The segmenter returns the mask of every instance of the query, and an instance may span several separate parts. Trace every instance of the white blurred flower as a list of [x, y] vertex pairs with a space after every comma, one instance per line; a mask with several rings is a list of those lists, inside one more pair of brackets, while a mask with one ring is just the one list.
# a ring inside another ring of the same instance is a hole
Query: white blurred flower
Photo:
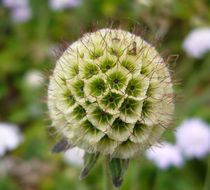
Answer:
[[35, 88], [39, 87], [43, 84], [44, 80], [44, 75], [38, 70], [31, 70], [29, 71], [25, 74], [25, 75], [24, 79], [27, 85], [31, 87], [35, 87]]
[[18, 146], [22, 139], [22, 136], [20, 132], [18, 127], [16, 125], [5, 123], [0, 123], [0, 156], [3, 156], [7, 150], [12, 150], [16, 148]]
[[12, 9], [11, 12], [11, 17], [13, 21], [18, 23], [23, 22], [25, 22], [31, 18], [32, 14], [31, 9], [27, 6], [22, 6], [24, 7], [20, 6], [22, 7], [17, 7]]
[[2, 0], [3, 7], [4, 6], [8, 8], [15, 8], [28, 6], [28, 0]]
[[79, 6], [81, 4], [81, 0], [50, 0], [49, 4], [52, 9], [56, 10], [60, 10], [64, 9], [73, 8]]
[[146, 6], [151, 6], [153, 4], [152, 0], [137, 0], [138, 3]]
[[174, 1], [170, 0], [137, 0], [138, 3], [142, 5], [149, 6], [147, 7], [156, 6], [169, 5], [170, 4]]
[[171, 166], [175, 166], [178, 167], [182, 165], [183, 163], [183, 159], [180, 150], [175, 145], [165, 142], [160, 146], [153, 146], [149, 149], [146, 152], [146, 157], [150, 160], [154, 161], [157, 166], [162, 169], [166, 169]]
[[182, 45], [184, 50], [185, 50], [190, 57], [199, 58], [200, 58], [206, 53], [209, 51], [210, 51], [210, 27], [206, 28], [198, 28], [193, 30], [185, 39]]
[[65, 160], [70, 164], [81, 167], [83, 166], [83, 157], [85, 153], [85, 151], [84, 150], [77, 147], [73, 147], [75, 148], [72, 148], [68, 150], [64, 153], [64, 160]]
[[210, 126], [208, 125], [200, 119], [196, 118], [192, 118], [190, 119], [186, 119], [178, 128], [176, 134], [177, 144], [186, 156], [192, 158], [192, 157], [201, 158], [203, 157], [210, 152]]

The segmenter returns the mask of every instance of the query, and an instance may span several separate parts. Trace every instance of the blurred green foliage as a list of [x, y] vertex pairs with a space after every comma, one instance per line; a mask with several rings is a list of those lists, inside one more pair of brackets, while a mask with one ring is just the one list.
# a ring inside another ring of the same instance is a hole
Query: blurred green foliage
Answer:
[[[41, 163], [49, 165], [50, 170], [32, 183], [21, 183], [21, 176], [9, 174], [0, 178], [0, 190], [38, 189], [43, 190], [65, 190], [69, 189], [82, 190], [98, 190], [103, 188], [102, 166], [98, 164], [91, 175], [84, 181], [78, 181], [79, 169], [74, 166], [70, 166], [64, 162], [61, 155], [51, 155], [50, 150], [57, 138], [45, 127], [51, 123], [45, 121], [47, 109], [43, 102], [46, 98], [46, 88], [45, 84], [40, 88], [34, 88], [26, 84], [25, 76], [28, 71], [36, 69], [44, 73], [46, 77], [46, 82], [56, 56], [52, 56], [52, 49], [63, 44], [72, 42], [78, 38], [86, 31], [91, 31], [95, 26], [102, 27], [109, 27], [113, 21], [113, 28], [121, 23], [123, 28], [130, 30], [134, 27], [139, 30], [148, 41], [162, 41], [158, 48], [161, 51], [167, 50], [167, 55], [178, 55], [180, 59], [176, 63], [172, 60], [169, 62], [174, 71], [175, 81], [180, 82], [175, 88], [177, 99], [174, 128], [186, 117], [200, 117], [210, 123], [210, 116], [209, 112], [210, 102], [210, 53], [199, 59], [191, 59], [182, 51], [182, 44], [185, 37], [194, 27], [210, 26], [210, 0], [150, 0], [150, 5], [141, 4], [136, 0], [84, 0], [80, 6], [72, 9], [56, 11], [50, 9], [47, 0], [29, 0], [33, 13], [32, 19], [24, 23], [14, 23], [10, 17], [10, 10], [0, 5], [0, 121], [9, 122], [19, 125], [24, 136], [24, 141], [21, 146], [13, 152], [6, 155], [17, 158], [24, 162], [37, 160]], [[165, 171], [158, 170], [155, 165], [148, 161], [143, 156], [132, 161], [121, 190], [169, 190], [199, 190], [203, 188], [207, 164], [207, 160], [188, 160], [182, 168], [171, 168]], [[163, 136], [170, 141], [174, 141], [173, 131], [169, 130]]]

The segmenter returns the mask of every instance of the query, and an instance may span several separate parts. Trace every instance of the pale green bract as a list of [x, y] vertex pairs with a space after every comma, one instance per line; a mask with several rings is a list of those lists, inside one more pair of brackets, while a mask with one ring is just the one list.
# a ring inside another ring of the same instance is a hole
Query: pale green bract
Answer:
[[52, 126], [54, 126], [60, 135], [66, 138], [71, 145], [83, 148], [86, 152], [93, 153], [99, 152], [104, 155], [110, 155], [113, 157], [125, 159], [130, 158], [143, 151], [158, 141], [162, 133], [171, 121], [174, 108], [173, 97], [173, 88], [170, 75], [165, 62], [154, 48], [140, 37], [126, 31], [118, 29], [102, 29], [95, 32], [85, 34], [82, 38], [70, 45], [57, 62], [53, 73], [50, 77], [48, 92], [48, 105]]

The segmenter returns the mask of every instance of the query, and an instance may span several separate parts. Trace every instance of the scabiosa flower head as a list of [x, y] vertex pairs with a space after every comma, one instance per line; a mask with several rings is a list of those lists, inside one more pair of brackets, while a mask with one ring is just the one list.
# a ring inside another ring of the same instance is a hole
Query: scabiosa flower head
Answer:
[[209, 125], [208, 125], [200, 119], [198, 118], [192, 118], [190, 119], [186, 119], [178, 128], [176, 134], [177, 144], [186, 156], [190, 158], [196, 157], [197, 158], [201, 158], [203, 157], [210, 152], [210, 129]]
[[157, 166], [162, 169], [166, 169], [171, 166], [173, 166], [180, 167], [183, 163], [183, 159], [180, 151], [178, 147], [170, 143], [164, 142], [162, 145], [156, 146], [155, 145], [151, 147], [151, 148], [146, 151], [146, 157], [150, 160], [154, 161]]
[[[82, 38], [70, 45], [57, 62], [56, 66], [52, 75], [51, 74], [48, 90], [48, 103], [49, 113], [52, 120], [52, 124], [63, 138], [54, 148], [52, 152], [58, 152], [58, 150], [65, 150], [66, 144], [84, 149], [89, 156], [85, 156], [85, 167], [81, 175], [81, 179], [87, 174], [96, 161], [99, 154], [108, 155], [112, 158], [110, 165], [114, 185], [118, 187], [122, 184], [122, 180], [124, 173], [116, 173], [114, 168], [124, 166], [119, 171], [124, 172], [128, 167], [128, 159], [143, 151], [158, 140], [172, 118], [172, 114], [174, 109], [173, 98], [173, 92], [171, 78], [165, 62], [154, 48], [140, 37], [120, 29], [101, 29], [95, 32], [85, 34]], [[88, 163], [91, 159], [93, 163]]]
[[68, 150], [64, 153], [64, 160], [70, 164], [72, 164], [76, 166], [80, 167], [84, 164], [83, 163], [84, 150], [77, 147], [73, 147], [75, 148], [72, 148]]
[[22, 135], [21, 135], [19, 130], [17, 126], [12, 124], [4, 123], [0, 123], [0, 156], [3, 156], [7, 150], [12, 150], [16, 148], [18, 146], [22, 139]]
[[164, 61], [153, 47], [137, 36], [128, 32], [122, 30], [102, 29], [93, 33], [89, 33], [71, 45], [68, 48], [57, 62], [56, 67], [51, 77], [48, 92], [48, 104], [52, 125], [75, 145], [90, 152], [99, 152], [105, 155], [110, 154], [114, 157], [123, 158], [128, 158], [132, 157], [138, 152], [143, 150], [158, 139], [171, 118], [174, 106], [172, 100], [173, 93], [171, 80], [168, 70]]
[[210, 51], [210, 28], [197, 28], [199, 29], [194, 29], [185, 39], [183, 43], [183, 48], [187, 53], [190, 57], [196, 58], [200, 58], [206, 53]]

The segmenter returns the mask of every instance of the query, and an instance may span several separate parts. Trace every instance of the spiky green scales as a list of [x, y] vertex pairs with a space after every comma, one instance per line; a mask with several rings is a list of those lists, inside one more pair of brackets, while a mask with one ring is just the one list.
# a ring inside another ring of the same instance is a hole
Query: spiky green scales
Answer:
[[154, 48], [140, 37], [123, 30], [102, 29], [95, 32], [85, 34], [81, 39], [70, 45], [57, 62], [56, 67], [50, 79], [48, 91], [48, 106], [52, 124], [61, 135], [73, 146], [77, 146], [86, 150], [87, 152], [98, 153], [105, 155], [109, 155], [113, 158], [128, 159], [143, 151], [158, 140], [172, 118], [174, 106], [173, 101], [173, 92], [171, 78], [165, 62]]

